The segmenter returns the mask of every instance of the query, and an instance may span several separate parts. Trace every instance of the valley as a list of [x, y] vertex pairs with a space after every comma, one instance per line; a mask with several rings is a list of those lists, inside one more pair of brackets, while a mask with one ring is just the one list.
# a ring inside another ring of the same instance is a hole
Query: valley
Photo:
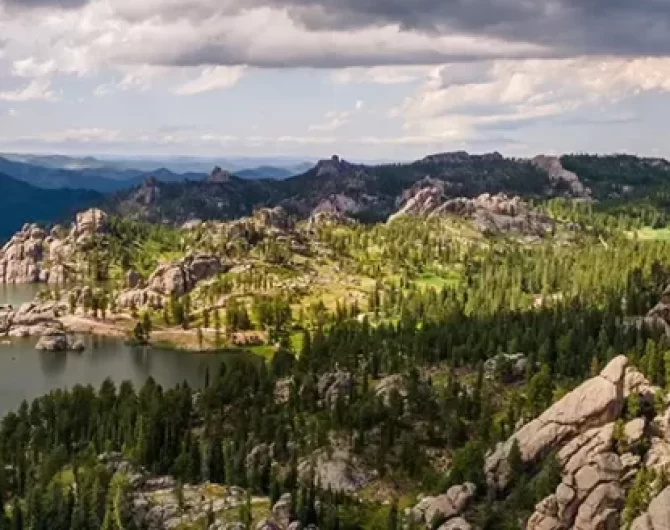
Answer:
[[332, 156], [303, 174], [282, 180], [242, 180], [219, 168], [202, 180], [167, 183], [151, 177], [132, 189], [82, 202], [75, 212], [18, 227], [0, 251], [0, 408], [6, 415], [0, 426], [0, 498], [6, 499], [5, 522], [25, 517], [33, 528], [64, 516], [78, 529], [377, 529], [650, 528], [667, 493], [670, 460], [667, 389], [670, 384], [670, 244], [668, 240], [667, 163], [655, 159], [575, 156], [508, 159], [498, 154], [443, 153], [408, 164], [363, 166]]

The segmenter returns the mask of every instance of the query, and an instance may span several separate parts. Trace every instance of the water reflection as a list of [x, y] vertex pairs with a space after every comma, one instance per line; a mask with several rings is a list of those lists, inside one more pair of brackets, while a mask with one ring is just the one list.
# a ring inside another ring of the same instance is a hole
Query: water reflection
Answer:
[[[204, 384], [207, 371], [217, 375], [221, 363], [225, 361], [228, 355], [203, 355], [194, 353], [131, 347], [125, 344], [123, 340], [102, 337], [86, 336], [83, 339], [86, 346], [86, 351], [64, 353], [40, 352], [35, 349], [35, 340], [19, 340], [0, 346], [0, 416], [18, 407], [22, 400], [31, 400], [58, 388], [72, 388], [75, 384], [90, 385], [97, 389], [108, 376], [118, 385], [125, 380], [131, 381], [135, 388], [140, 388], [150, 376], [166, 388], [186, 381], [191, 387], [199, 387]], [[16, 305], [33, 299], [40, 286], [0, 286], [0, 304], [11, 303]]]
[[40, 352], [40, 364], [44, 375], [48, 378], [57, 376], [61, 374], [65, 371], [67, 364], [68, 354], [61, 352]]

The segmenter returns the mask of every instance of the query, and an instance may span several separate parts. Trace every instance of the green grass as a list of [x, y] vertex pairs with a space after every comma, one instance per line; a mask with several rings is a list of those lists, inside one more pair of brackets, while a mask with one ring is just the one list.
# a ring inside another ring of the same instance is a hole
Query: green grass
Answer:
[[639, 230], [631, 232], [628, 232], [629, 237], [633, 238], [636, 234], [639, 241], [670, 241], [670, 227], [666, 227], [658, 229], [656, 229], [649, 227], [645, 227]]
[[462, 276], [459, 270], [451, 268], [441, 271], [433, 271], [425, 272], [418, 276], [413, 282], [420, 287], [440, 289], [444, 287], [457, 287], [462, 280]]

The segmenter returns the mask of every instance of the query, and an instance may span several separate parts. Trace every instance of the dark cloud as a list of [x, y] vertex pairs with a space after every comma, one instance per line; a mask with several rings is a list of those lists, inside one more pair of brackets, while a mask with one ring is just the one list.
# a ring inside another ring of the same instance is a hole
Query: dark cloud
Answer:
[[286, 8], [292, 17], [310, 29], [348, 29], [397, 23], [402, 29], [442, 34], [461, 32], [544, 45], [555, 50], [557, 56], [584, 53], [590, 54], [611, 53], [623, 55], [670, 55], [670, 1], [666, 0], [254, 0], [254, 2]]
[[62, 9], [77, 9], [89, 3], [89, 0], [0, 0], [0, 5], [10, 10], [28, 10], [41, 8]]

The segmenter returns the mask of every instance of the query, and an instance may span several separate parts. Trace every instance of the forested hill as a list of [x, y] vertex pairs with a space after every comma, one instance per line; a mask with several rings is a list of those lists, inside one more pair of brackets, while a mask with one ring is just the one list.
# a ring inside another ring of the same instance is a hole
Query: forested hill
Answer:
[[26, 222], [42, 222], [46, 223], [70, 218], [77, 211], [89, 205], [95, 204], [101, 201], [103, 196], [96, 192], [84, 190], [73, 190], [69, 189], [49, 190], [40, 189], [0, 173], [0, 243], [4, 242]]
[[193, 218], [228, 219], [250, 214], [256, 207], [280, 205], [300, 217], [308, 217], [315, 209], [339, 212], [362, 220], [383, 221], [396, 210], [408, 189], [427, 178], [443, 181], [446, 185], [446, 193], [452, 197], [474, 197], [484, 193], [504, 193], [534, 199], [563, 196], [601, 200], [631, 195], [639, 196], [657, 191], [665, 186], [670, 175], [670, 165], [666, 160], [641, 158], [627, 155], [600, 156], [590, 155], [566, 155], [561, 158], [543, 156], [532, 159], [516, 159], [504, 157], [498, 153], [471, 155], [465, 152], [434, 154], [409, 164], [365, 165], [350, 163], [336, 156], [321, 161], [305, 173], [280, 181], [261, 179], [252, 181], [240, 179], [230, 175], [212, 177], [200, 182], [165, 183], [150, 179], [140, 186], [117, 194], [110, 202], [110, 208], [122, 214], [154, 221], [183, 222]]
[[117, 194], [112, 201], [114, 209], [123, 214], [152, 220], [185, 221], [193, 217], [226, 219], [249, 213], [256, 207], [280, 205], [306, 218], [316, 207], [334, 209], [365, 219], [384, 219], [394, 211], [403, 192], [417, 182], [427, 177], [443, 180], [449, 184], [450, 193], [456, 196], [475, 196], [484, 192], [495, 193], [501, 192], [528, 197], [540, 197], [557, 194], [559, 190], [547, 172], [537, 167], [530, 161], [505, 158], [497, 153], [477, 156], [459, 152], [431, 156], [409, 164], [390, 164], [375, 166], [352, 164], [336, 156], [322, 161], [305, 173], [282, 181], [262, 180], [248, 181], [229, 176], [225, 179], [211, 177], [203, 182], [187, 182], [176, 184], [167, 184], [152, 180], [147, 181], [140, 187]]

